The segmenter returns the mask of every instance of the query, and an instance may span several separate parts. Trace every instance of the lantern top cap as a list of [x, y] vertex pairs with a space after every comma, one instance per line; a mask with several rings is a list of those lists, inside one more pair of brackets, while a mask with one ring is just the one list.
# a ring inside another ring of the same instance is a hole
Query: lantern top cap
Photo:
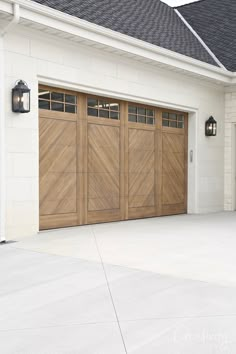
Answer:
[[213, 116], [210, 116], [207, 122], [212, 123], [217, 123]]
[[22, 80], [18, 80], [15, 85], [14, 89], [19, 90], [29, 90], [28, 85]]

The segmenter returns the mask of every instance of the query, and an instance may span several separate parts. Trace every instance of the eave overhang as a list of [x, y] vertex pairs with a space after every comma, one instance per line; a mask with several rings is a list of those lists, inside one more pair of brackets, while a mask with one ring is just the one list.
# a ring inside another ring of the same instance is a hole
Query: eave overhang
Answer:
[[190, 76], [196, 77], [222, 85], [227, 86], [236, 84], [236, 74], [219, 67], [208, 64], [200, 61], [151, 44], [97, 25], [28, 0], [0, 0], [0, 17], [9, 21], [13, 15], [13, 4], [19, 4], [20, 8], [20, 24], [29, 28], [32, 28], [74, 42], [78, 42], [126, 57], [151, 65], [164, 68]]

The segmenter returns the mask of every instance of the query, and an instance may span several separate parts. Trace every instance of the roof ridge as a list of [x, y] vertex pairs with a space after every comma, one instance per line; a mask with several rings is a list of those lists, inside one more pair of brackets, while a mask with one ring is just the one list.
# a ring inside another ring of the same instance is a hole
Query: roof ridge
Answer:
[[236, 49], [236, 28], [235, 24], [236, 8], [236, 0], [203, 0], [179, 7], [174, 10], [180, 12], [183, 17], [200, 37], [214, 54], [219, 61], [223, 64], [226, 69], [232, 72], [236, 72], [236, 59], [235, 55]]
[[[218, 58], [197, 32], [189, 23], [181, 13], [175, 8], [174, 10], [179, 17], [191, 32], [197, 39], [199, 42], [212, 58], [216, 63], [218, 65], [222, 68], [222, 69], [227, 70], [226, 68]], [[207, 0], [203, 0], [201, 1], [205, 1]]]

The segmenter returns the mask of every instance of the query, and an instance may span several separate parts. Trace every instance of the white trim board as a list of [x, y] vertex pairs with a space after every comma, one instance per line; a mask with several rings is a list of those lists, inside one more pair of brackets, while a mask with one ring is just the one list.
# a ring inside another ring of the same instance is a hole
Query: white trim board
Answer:
[[5, 124], [6, 126], [5, 119], [5, 100], [4, 87], [5, 83], [4, 76], [5, 78], [4, 71], [5, 67], [4, 66], [4, 40], [2, 36], [0, 36], [0, 78], [1, 76], [0, 85], [0, 103], [1, 101], [0, 110], [0, 243], [6, 241], [6, 138], [5, 133], [6, 129]]
[[45, 77], [38, 74], [38, 80], [39, 84], [54, 87], [75, 91], [85, 93], [106, 97], [110, 97], [122, 100], [137, 102], [158, 107], [167, 108], [181, 111], [186, 112], [190, 112], [195, 113], [198, 109], [197, 107], [187, 106], [185, 105], [175, 104], [171, 102], [163, 101], [156, 100], [150, 99], [144, 96], [138, 96], [124, 93], [119, 91], [102, 89], [97, 87], [74, 83], [69, 81], [61, 80], [50, 77]]

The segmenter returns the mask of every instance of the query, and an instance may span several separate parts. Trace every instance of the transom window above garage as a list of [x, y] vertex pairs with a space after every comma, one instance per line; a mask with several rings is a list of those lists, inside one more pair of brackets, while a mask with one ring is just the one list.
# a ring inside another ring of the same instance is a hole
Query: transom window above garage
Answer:
[[120, 119], [120, 104], [114, 101], [107, 100], [103, 99], [92, 98], [88, 98], [87, 103], [87, 110], [88, 116], [111, 119], [118, 120]]
[[173, 113], [169, 112], [162, 112], [162, 125], [165, 127], [180, 128], [184, 128], [184, 115], [182, 114]]
[[77, 96], [72, 94], [48, 90], [46, 89], [39, 89], [38, 98], [39, 96], [39, 109], [49, 110], [68, 113], [75, 114], [77, 113]]
[[129, 122], [141, 123], [145, 124], [149, 124], [154, 125], [155, 123], [154, 113], [154, 109], [147, 108], [133, 105], [129, 105], [128, 108], [128, 118]]

